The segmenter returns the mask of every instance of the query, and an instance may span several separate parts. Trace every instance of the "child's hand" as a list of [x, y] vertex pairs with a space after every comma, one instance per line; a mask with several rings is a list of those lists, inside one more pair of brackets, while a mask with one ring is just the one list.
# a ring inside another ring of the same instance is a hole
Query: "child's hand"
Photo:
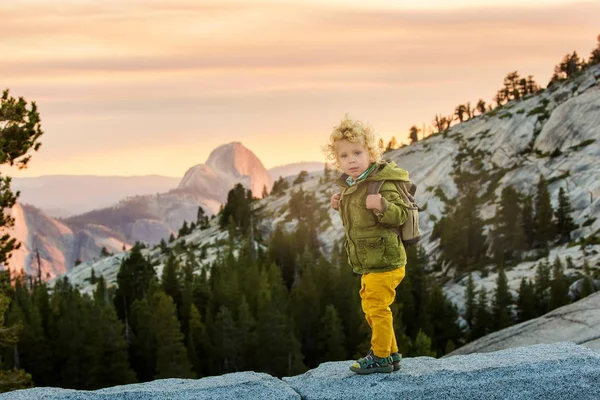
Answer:
[[341, 195], [340, 193], [335, 193], [331, 198], [331, 207], [337, 210], [339, 208]]
[[371, 194], [367, 196], [366, 201], [366, 208], [369, 209], [376, 209], [380, 211], [384, 210], [383, 209], [381, 198], [382, 200], [382, 198], [381, 194]]

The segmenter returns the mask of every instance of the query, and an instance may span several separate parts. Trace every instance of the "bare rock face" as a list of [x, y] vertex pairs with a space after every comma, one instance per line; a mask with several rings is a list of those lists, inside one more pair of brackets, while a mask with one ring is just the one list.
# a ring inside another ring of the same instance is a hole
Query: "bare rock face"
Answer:
[[226, 400], [245, 399], [288, 400], [296, 399], [331, 400], [382, 398], [391, 399], [458, 399], [462, 400], [499, 399], [568, 399], [591, 400], [600, 398], [598, 379], [600, 372], [600, 353], [568, 342], [549, 345], [540, 345], [505, 350], [494, 353], [442, 358], [420, 357], [403, 359], [401, 370], [387, 374], [358, 375], [348, 370], [351, 361], [324, 363], [302, 375], [278, 379], [267, 374], [248, 371], [197, 379], [162, 379], [144, 383], [118, 386], [91, 391], [82, 391], [47, 387], [19, 390], [3, 394], [2, 398], [7, 400], [56, 399], [90, 400], [137, 399], [222, 399]]
[[268, 192], [273, 184], [272, 178], [259, 159], [239, 142], [233, 142], [216, 148], [209, 156], [205, 164], [196, 165], [188, 170], [178, 186], [178, 190], [187, 190], [193, 193], [202, 193], [225, 202], [229, 191], [235, 184], [240, 183], [252, 192], [255, 197], [261, 197], [265, 186]]
[[537, 344], [547, 344], [565, 341], [569, 341], [593, 349], [600, 350], [600, 291], [581, 300], [554, 310], [542, 316], [504, 329], [490, 334], [459, 348], [448, 355], [461, 355], [475, 353], [498, 351], [504, 349]]
[[493, 353], [443, 358], [420, 357], [403, 359], [401, 370], [388, 374], [377, 374], [358, 376], [348, 370], [349, 362], [327, 362], [302, 375], [282, 379], [305, 399], [326, 399], [371, 398], [373, 393], [384, 393], [386, 399], [568, 399], [594, 399], [600, 396], [600, 389], [596, 383], [600, 365], [600, 353], [568, 342], [549, 345], [539, 345], [505, 350]]
[[24, 272], [31, 275], [38, 276], [45, 280], [66, 272], [75, 266], [76, 262], [91, 260], [99, 256], [103, 247], [110, 253], [122, 251], [125, 242], [122, 236], [102, 225], [89, 224], [84, 227], [70, 226], [47, 215], [37, 208], [27, 205], [16, 204], [10, 211], [15, 220], [15, 224], [12, 230], [13, 236], [21, 243], [21, 247], [13, 252], [5, 267], [11, 269], [17, 273]]
[[[591, 142], [586, 148], [585, 154], [590, 157], [598, 157], [600, 153], [599, 133], [600, 119], [600, 86], [595, 86], [579, 96], [574, 97], [557, 106], [542, 130], [536, 141], [536, 147], [545, 152], [551, 152], [557, 149], [565, 153], [587, 141]], [[584, 162], [587, 160], [573, 160]]]
[[269, 173], [264, 167], [261, 161], [250, 151], [237, 141], [229, 144], [218, 147], [211, 153], [205, 164], [214, 170], [218, 176], [231, 182], [241, 178], [247, 178], [248, 189], [250, 189], [255, 197], [262, 197], [263, 188], [266, 187], [269, 191], [273, 184], [273, 181]]
[[184, 190], [189, 190], [196, 193], [200, 193], [209, 194], [217, 198], [222, 198], [224, 194], [224, 186], [216, 172], [211, 168], [203, 164], [199, 164], [187, 170], [177, 189]]

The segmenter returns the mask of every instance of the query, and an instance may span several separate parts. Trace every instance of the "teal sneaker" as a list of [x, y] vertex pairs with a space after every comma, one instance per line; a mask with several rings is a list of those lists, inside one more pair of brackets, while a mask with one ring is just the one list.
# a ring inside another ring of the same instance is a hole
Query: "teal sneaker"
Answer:
[[386, 373], [390, 373], [394, 370], [391, 357], [384, 358], [380, 358], [374, 355], [372, 349], [365, 357], [361, 358], [354, 363], [350, 366], [350, 370], [358, 374]]
[[401, 362], [402, 358], [401, 354], [397, 353], [392, 353], [391, 356], [392, 360], [393, 370], [396, 371], [400, 369], [401, 367]]

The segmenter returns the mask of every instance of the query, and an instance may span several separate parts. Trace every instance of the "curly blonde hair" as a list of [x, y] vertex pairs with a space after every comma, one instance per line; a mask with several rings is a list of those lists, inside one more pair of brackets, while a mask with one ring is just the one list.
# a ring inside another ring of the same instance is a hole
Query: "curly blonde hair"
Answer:
[[382, 150], [378, 144], [377, 137], [371, 127], [358, 120], [352, 120], [347, 113], [344, 119], [334, 129], [330, 135], [328, 144], [323, 149], [326, 154], [326, 159], [333, 162], [337, 169], [341, 169], [337, 155], [335, 145], [337, 141], [345, 139], [353, 143], [360, 142], [367, 151], [372, 159], [377, 163], [381, 162], [382, 156]]

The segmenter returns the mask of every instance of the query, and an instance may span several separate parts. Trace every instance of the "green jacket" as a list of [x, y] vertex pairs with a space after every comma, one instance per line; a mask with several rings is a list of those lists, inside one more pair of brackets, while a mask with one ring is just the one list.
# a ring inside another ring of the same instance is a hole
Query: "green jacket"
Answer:
[[[342, 175], [336, 182], [342, 187], [339, 210], [345, 232], [346, 240], [344, 245], [348, 256], [348, 260], [355, 273], [362, 274], [372, 272], [387, 272], [406, 265], [406, 253], [402, 242], [397, 235], [389, 226], [399, 226], [407, 220], [407, 206], [400, 198], [396, 185], [391, 180], [409, 181], [408, 172], [400, 168], [393, 162], [383, 162], [370, 175], [353, 186], [349, 186], [346, 182], [347, 174]], [[385, 181], [381, 188], [383, 212], [366, 209], [366, 198], [368, 194], [367, 181]]]

